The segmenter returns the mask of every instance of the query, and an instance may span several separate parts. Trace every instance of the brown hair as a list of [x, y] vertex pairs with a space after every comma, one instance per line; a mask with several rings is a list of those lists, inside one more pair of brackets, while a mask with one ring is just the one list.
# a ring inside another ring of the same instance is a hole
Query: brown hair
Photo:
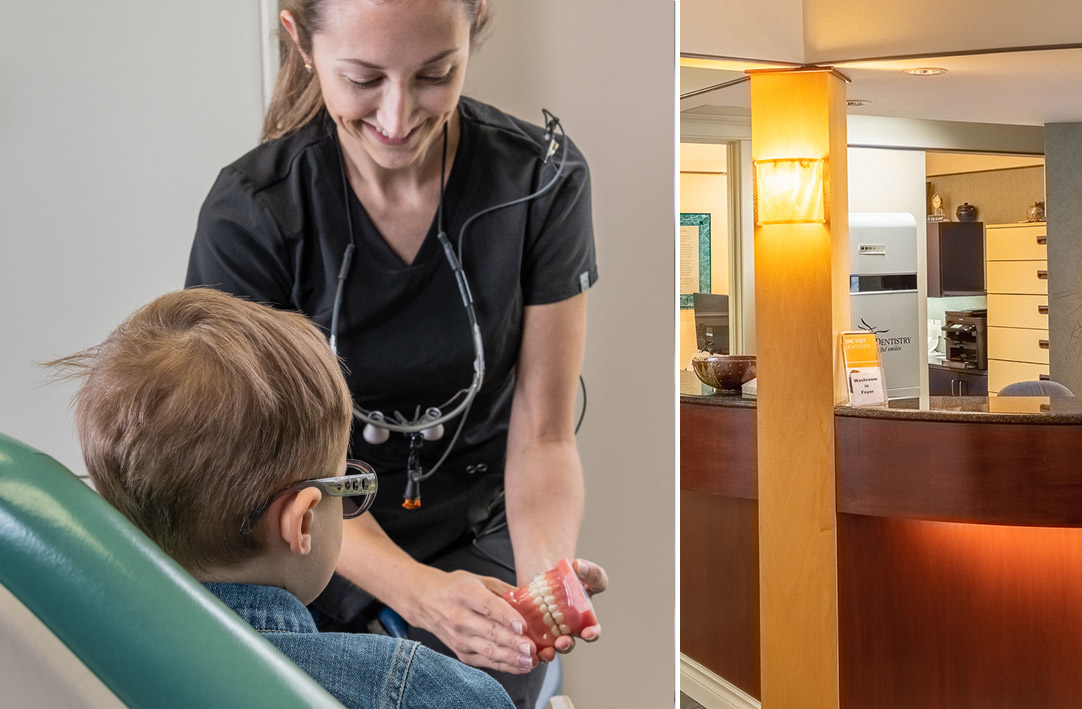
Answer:
[[164, 295], [130, 315], [101, 345], [48, 364], [83, 382], [75, 397], [75, 420], [88, 472], [100, 494], [189, 571], [235, 563], [260, 553], [260, 534], [240, 535], [242, 520], [284, 486], [300, 480], [334, 475], [347, 446], [353, 406], [338, 361], [315, 326], [300, 314], [278, 311], [210, 289], [190, 289]]
[[[277, 32], [282, 56], [281, 64], [263, 124], [261, 141], [265, 142], [285, 136], [306, 125], [318, 115], [324, 105], [317, 75], [306, 68], [306, 60], [284, 27], [279, 25]], [[328, 0], [287, 0], [281, 3], [281, 10], [290, 12], [296, 25], [298, 38], [304, 53], [311, 54], [313, 36], [324, 29], [324, 10]], [[453, 0], [462, 4], [468, 17], [473, 18], [470, 35], [471, 45], [476, 49], [490, 20], [489, 4], [480, 0]]]

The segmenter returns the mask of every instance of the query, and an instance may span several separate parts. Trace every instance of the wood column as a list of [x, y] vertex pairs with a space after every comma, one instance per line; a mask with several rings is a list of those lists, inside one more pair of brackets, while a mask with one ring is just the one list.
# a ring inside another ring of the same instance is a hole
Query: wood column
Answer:
[[827, 223], [755, 226], [755, 251], [758, 382], [758, 485], [759, 505], [762, 705], [766, 709], [832, 709], [839, 706], [836, 517], [834, 466], [834, 404], [845, 396], [837, 355], [837, 334], [848, 324], [848, 265], [845, 79], [831, 70], [778, 72], [756, 72], [751, 74], [752, 160], [784, 158], [826, 158]]

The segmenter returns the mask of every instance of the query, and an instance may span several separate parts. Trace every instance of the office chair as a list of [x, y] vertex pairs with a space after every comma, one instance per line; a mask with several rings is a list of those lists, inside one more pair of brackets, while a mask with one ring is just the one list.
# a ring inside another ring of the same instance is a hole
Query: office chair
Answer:
[[[35, 617], [84, 665], [82, 672], [96, 676], [69, 706], [124, 706], [135, 708], [239, 707], [257, 709], [274, 706], [341, 707], [340, 703], [211, 594], [125, 518], [56, 460], [0, 433], [0, 588], [0, 628], [17, 628], [20, 632], [0, 632], [0, 657], [18, 657], [26, 648], [15, 645], [31, 637], [22, 631]], [[33, 672], [12, 677], [13, 667], [0, 667], [6, 694], [21, 689], [41, 707], [51, 704], [37, 689], [67, 680], [72, 667], [55, 653], [44, 658], [52, 667], [33, 666]]]
[[1036, 381], [1024, 381], [1016, 382], [1006, 385], [999, 392], [999, 396], [1044, 396], [1055, 398], [1074, 397], [1073, 392], [1067, 387], [1060, 383], [1048, 380], [1038, 380]]

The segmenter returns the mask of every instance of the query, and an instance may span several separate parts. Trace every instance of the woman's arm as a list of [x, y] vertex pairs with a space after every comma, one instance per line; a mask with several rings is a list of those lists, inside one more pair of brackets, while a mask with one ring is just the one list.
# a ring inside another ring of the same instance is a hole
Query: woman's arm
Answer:
[[[574, 399], [585, 346], [586, 297], [583, 293], [557, 303], [526, 307], [508, 438], [505, 480], [507, 514], [519, 584], [526, 584], [535, 573], [553, 568], [560, 558], [573, 559], [584, 507], [584, 482], [574, 431]], [[579, 560], [574, 566], [590, 592], [599, 593], [607, 587], [607, 577], [599, 566]], [[594, 626], [583, 631], [583, 639], [597, 639], [601, 627]], [[571, 638], [558, 640], [559, 651], [571, 650]], [[552, 660], [551, 651], [543, 651], [541, 659]]]
[[573, 558], [584, 506], [583, 476], [574, 434], [574, 399], [585, 346], [586, 296], [581, 294], [557, 303], [526, 307], [509, 428], [505, 480], [508, 520], [519, 584], [526, 584], [535, 573], [552, 568], [560, 558]]
[[392, 607], [410, 624], [431, 631], [454, 651], [459, 659], [469, 665], [517, 674], [526, 673], [536, 665], [534, 644], [524, 635], [525, 621], [500, 595], [513, 587], [501, 580], [464, 571], [445, 572], [417, 562], [393, 542], [370, 514], [344, 522], [342, 546], [337, 572]]

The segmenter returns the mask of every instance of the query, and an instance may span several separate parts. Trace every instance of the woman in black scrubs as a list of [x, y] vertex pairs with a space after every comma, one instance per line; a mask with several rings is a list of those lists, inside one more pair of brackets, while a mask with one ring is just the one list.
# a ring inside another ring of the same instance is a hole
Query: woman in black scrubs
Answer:
[[[366, 411], [401, 412], [407, 417], [448, 401], [472, 382], [475, 360], [471, 324], [452, 268], [435, 234], [441, 225], [461, 258], [483, 344], [484, 380], [456, 439], [461, 416], [446, 424], [444, 437], [431, 441], [356, 424], [350, 454], [376, 466], [381, 493], [371, 513], [346, 524], [337, 575], [316, 605], [324, 629], [364, 632], [379, 602], [394, 608], [411, 626], [410, 636], [494, 673], [520, 707], [532, 707], [542, 678], [536, 664], [554, 658], [552, 648], [538, 653], [523, 634], [522, 618], [498, 595], [574, 554], [583, 508], [583, 478], [573, 430], [574, 399], [585, 343], [586, 292], [596, 279], [587, 165], [574, 145], [557, 133], [522, 121], [461, 95], [471, 50], [487, 16], [483, 0], [310, 0], [292, 3], [281, 15], [288, 50], [264, 124], [264, 143], [222, 171], [202, 208], [186, 284], [205, 285], [306, 314], [330, 333], [339, 277], [345, 278], [334, 336], [356, 403]], [[410, 501], [419, 494], [407, 485], [407, 461], [412, 454], [422, 470], [440, 469], [424, 482], [420, 508], [404, 510], [399, 491]], [[605, 590], [608, 578], [598, 565], [578, 559], [575, 570], [593, 594]], [[486, 209], [531, 195], [552, 183], [538, 197], [467, 220]], [[597, 639], [600, 626], [583, 630], [583, 639]], [[573, 640], [564, 636], [556, 649], [569, 652]]]

